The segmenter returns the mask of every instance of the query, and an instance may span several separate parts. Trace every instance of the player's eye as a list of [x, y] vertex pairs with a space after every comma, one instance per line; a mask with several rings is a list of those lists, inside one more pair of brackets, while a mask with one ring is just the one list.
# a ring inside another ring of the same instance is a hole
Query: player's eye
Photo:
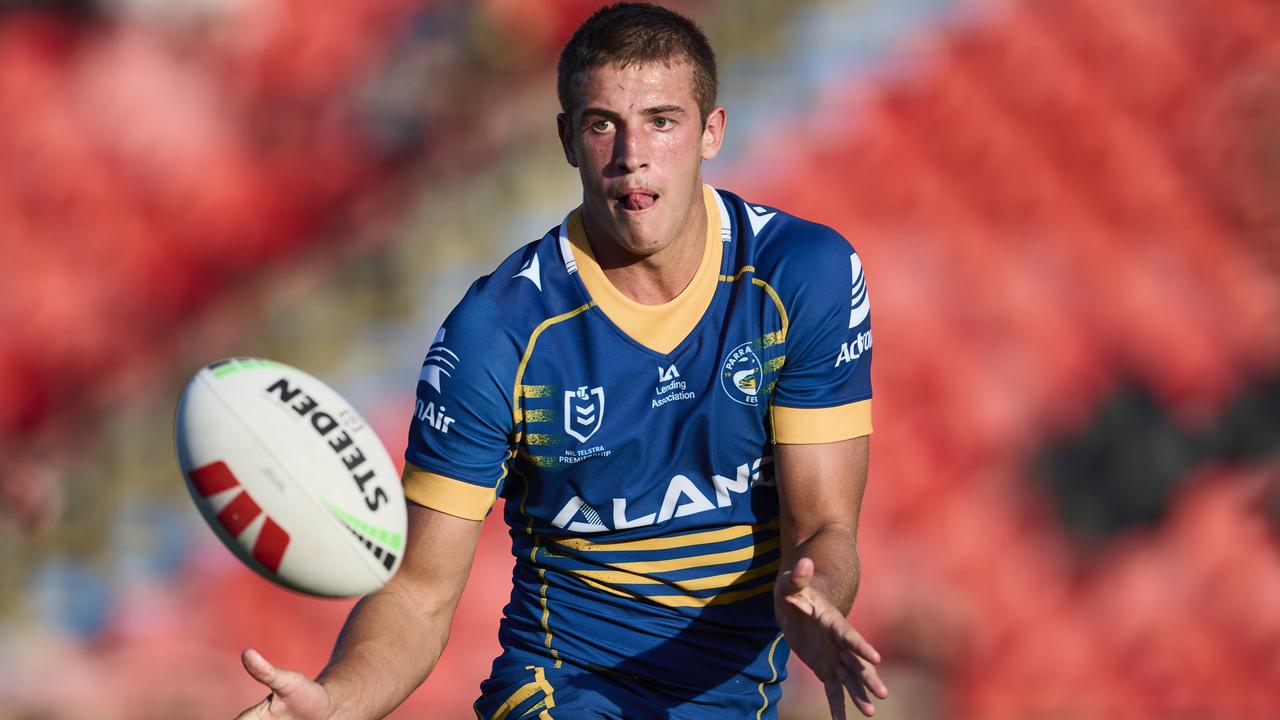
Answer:
[[656, 128], [662, 130], [673, 128], [674, 122], [669, 118], [660, 116], [653, 119], [653, 122]]
[[613, 125], [612, 121], [601, 119], [590, 124], [590, 129], [595, 132], [600, 133], [607, 132], [612, 129]]

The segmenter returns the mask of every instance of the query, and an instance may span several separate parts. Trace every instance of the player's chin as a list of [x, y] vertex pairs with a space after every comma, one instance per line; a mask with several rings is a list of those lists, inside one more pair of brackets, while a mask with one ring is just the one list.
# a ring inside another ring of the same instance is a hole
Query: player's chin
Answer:
[[631, 255], [642, 257], [648, 257], [662, 250], [668, 243], [660, 233], [649, 231], [645, 228], [629, 227], [619, 234], [619, 244]]
[[646, 216], [628, 216], [616, 217], [614, 224], [616, 237], [620, 245], [633, 254], [647, 255], [661, 249], [665, 242], [664, 226], [656, 215]]

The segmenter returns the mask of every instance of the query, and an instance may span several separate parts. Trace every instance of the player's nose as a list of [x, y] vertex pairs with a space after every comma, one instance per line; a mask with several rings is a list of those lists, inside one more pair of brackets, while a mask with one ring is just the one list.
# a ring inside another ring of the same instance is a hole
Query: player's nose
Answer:
[[614, 158], [615, 164], [619, 170], [629, 173], [636, 172], [648, 166], [649, 162], [649, 149], [643, 132], [631, 129], [620, 129], [615, 136]]

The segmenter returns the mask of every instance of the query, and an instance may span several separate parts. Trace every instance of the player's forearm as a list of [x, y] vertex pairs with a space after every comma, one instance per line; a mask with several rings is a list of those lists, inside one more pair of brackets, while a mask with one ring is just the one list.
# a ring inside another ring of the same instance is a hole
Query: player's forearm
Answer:
[[815, 571], [812, 584], [817, 590], [821, 591], [832, 604], [846, 615], [851, 608], [859, 586], [860, 578], [860, 562], [854, 533], [844, 525], [831, 524], [822, 527], [784, 554], [784, 571], [790, 569], [799, 558], [808, 556], [814, 563]]
[[389, 586], [361, 600], [351, 612], [340, 634], [330, 661], [317, 679], [327, 690], [334, 703], [334, 720], [351, 720], [383, 717], [398, 705], [424, 681], [436, 664], [446, 644], [457, 599], [452, 597], [428, 604], [420, 596], [414, 602], [404, 590]]

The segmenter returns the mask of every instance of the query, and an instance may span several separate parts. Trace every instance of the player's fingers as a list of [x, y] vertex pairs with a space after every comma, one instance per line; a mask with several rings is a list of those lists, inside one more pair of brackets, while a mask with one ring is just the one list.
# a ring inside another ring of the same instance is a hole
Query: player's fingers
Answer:
[[846, 621], [841, 629], [839, 637], [845, 649], [858, 655], [873, 663], [881, 662], [881, 657], [877, 650], [851, 625]]
[[819, 609], [806, 594], [789, 594], [784, 596], [784, 600], [790, 605], [798, 610], [805, 615], [812, 618], [817, 618], [819, 614]]
[[828, 701], [829, 707], [833, 720], [847, 720], [844, 700], [845, 690], [841, 683], [837, 681], [824, 681], [824, 690]]
[[269, 704], [271, 695], [268, 698], [245, 710], [236, 716], [235, 720], [260, 720], [270, 717]]
[[870, 717], [875, 714], [875, 709], [861, 679], [851, 672], [842, 664], [837, 664], [837, 674], [843, 686], [848, 692], [858, 710], [865, 716]]
[[858, 656], [847, 653], [841, 653], [840, 663], [848, 672], [861, 678], [861, 683], [871, 690], [878, 698], [883, 699], [887, 698], [889, 693], [887, 686], [880, 677], [875, 666]]

